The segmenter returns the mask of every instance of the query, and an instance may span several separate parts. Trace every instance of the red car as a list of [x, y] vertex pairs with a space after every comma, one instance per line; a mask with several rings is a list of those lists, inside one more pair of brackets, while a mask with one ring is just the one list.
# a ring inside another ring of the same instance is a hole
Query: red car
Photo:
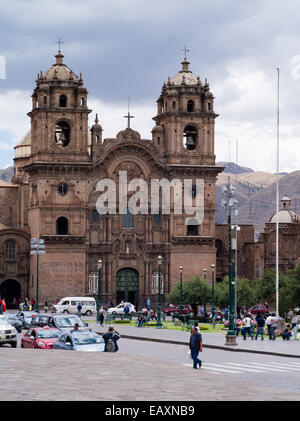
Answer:
[[180, 305], [178, 306], [169, 305], [169, 307], [164, 309], [163, 310], [164, 313], [169, 316], [175, 315], [182, 314], [182, 315], [193, 314], [192, 306], [185, 304], [182, 307], [182, 311], [180, 311]]
[[60, 337], [62, 333], [59, 329], [50, 327], [35, 327], [29, 329], [27, 333], [25, 333], [21, 340], [21, 348], [28, 348], [49, 349], [53, 349], [53, 345], [56, 340]]
[[269, 312], [268, 308], [264, 305], [256, 305], [254, 306], [249, 309], [249, 313], [250, 313], [254, 315], [258, 314], [259, 313], [263, 315], [269, 313]]

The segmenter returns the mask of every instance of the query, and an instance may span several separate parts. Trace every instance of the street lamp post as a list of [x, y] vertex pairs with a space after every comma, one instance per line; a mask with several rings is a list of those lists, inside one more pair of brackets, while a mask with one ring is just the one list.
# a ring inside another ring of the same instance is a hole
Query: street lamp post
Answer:
[[161, 264], [163, 259], [162, 256], [158, 256], [157, 260], [158, 266], [158, 296], [157, 315], [157, 321], [156, 328], [162, 328], [161, 317]]
[[182, 286], [183, 288], [182, 282], [183, 266], [181, 265], [179, 266], [180, 278], [180, 314], [182, 314], [183, 306], [183, 296], [182, 298], [183, 293]]
[[[207, 270], [205, 267], [203, 270], [203, 278], [206, 282], [207, 276]], [[204, 303], [204, 317], [206, 314], [206, 303]]]
[[31, 255], [35, 255], [37, 256], [36, 277], [36, 297], [35, 310], [38, 314], [39, 312], [39, 304], [38, 300], [39, 294], [39, 255], [45, 254], [45, 240], [41, 239], [32, 238], [30, 241], [31, 249]]
[[99, 312], [101, 305], [101, 284], [102, 266], [102, 261], [100, 258], [97, 263], [98, 275], [98, 287], [97, 304], [97, 319], [98, 323], [100, 321], [100, 317]]
[[211, 265], [212, 283], [212, 299], [211, 303], [212, 311], [212, 322], [214, 329], [215, 327], [215, 311], [214, 300], [215, 296], [214, 285], [214, 281], [215, 265], [213, 264]]
[[240, 226], [238, 226], [237, 224], [232, 227], [234, 228], [236, 233], [235, 238], [235, 243], [236, 241], [235, 248], [235, 271], [234, 269], [235, 275], [235, 315], [237, 318], [237, 289], [238, 283], [237, 274], [238, 264], [237, 260], [238, 252], [237, 254], [238, 248], [238, 231], [240, 231]]
[[228, 331], [226, 337], [226, 341], [225, 345], [237, 345], [236, 338], [234, 321], [235, 317], [234, 313], [235, 311], [235, 285], [232, 268], [231, 252], [232, 250], [231, 227], [231, 214], [234, 209], [237, 215], [237, 201], [235, 197], [234, 187], [230, 183], [230, 177], [228, 177], [228, 184], [225, 186], [223, 186], [223, 191], [227, 200], [223, 200], [222, 205], [226, 208], [227, 212], [228, 224], [228, 250], [229, 260], [228, 264], [229, 268], [229, 300], [230, 304], [229, 321]]

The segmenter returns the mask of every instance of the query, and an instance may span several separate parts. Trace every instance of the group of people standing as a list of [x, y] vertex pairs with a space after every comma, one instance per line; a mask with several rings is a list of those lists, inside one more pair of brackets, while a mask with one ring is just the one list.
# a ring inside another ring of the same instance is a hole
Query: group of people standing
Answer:
[[[262, 341], [264, 338], [265, 326], [267, 329], [267, 333], [270, 340], [276, 340], [277, 335], [279, 331], [284, 341], [285, 340], [289, 340], [293, 333], [294, 337], [294, 340], [298, 340], [297, 337], [299, 326], [299, 316], [295, 314], [290, 314], [290, 323], [285, 324], [279, 328], [280, 318], [275, 315], [275, 313], [271, 313], [266, 317], [262, 314], [258, 313], [255, 318], [249, 314], [245, 314], [245, 316], [242, 321], [242, 325], [238, 324], [236, 319], [236, 335], [238, 336], [240, 331], [245, 341], [248, 335], [253, 341], [253, 339], [257, 340], [260, 335]], [[255, 329], [256, 327], [256, 333], [254, 337]]]

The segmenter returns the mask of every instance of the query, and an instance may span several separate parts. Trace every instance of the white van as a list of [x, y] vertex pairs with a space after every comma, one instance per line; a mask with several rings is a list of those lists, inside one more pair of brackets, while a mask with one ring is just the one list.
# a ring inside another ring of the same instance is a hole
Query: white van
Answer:
[[78, 312], [77, 307], [79, 303], [80, 302], [82, 306], [81, 313], [88, 316], [94, 314], [98, 313], [97, 312], [96, 302], [94, 298], [90, 297], [65, 297], [60, 300], [57, 304], [53, 306], [56, 313], [68, 313], [75, 314]]

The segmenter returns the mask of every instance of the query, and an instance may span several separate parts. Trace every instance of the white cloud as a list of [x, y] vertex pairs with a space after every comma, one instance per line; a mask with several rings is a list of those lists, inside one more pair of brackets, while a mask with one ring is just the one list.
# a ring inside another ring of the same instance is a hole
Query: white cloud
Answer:
[[27, 114], [31, 108], [31, 94], [29, 91], [17, 90], [8, 90], [0, 93], [0, 133], [5, 131], [5, 140], [3, 140], [4, 134], [0, 134], [0, 149], [10, 149], [21, 140], [24, 135], [30, 128], [30, 120]]
[[[103, 138], [115, 138], [118, 132], [125, 129], [127, 126], [127, 120], [123, 117], [127, 115], [128, 109], [128, 103], [105, 103], [94, 97], [90, 97], [88, 103], [89, 108], [93, 109], [93, 111], [90, 115], [89, 120], [89, 125], [91, 126], [95, 118], [95, 114], [98, 113], [99, 121], [103, 129]], [[134, 116], [130, 124], [133, 129], [139, 132], [142, 138], [147, 139], [152, 139], [151, 130], [155, 126], [155, 122], [151, 119], [156, 115], [156, 104], [146, 103], [135, 103], [131, 99], [130, 114]]]

